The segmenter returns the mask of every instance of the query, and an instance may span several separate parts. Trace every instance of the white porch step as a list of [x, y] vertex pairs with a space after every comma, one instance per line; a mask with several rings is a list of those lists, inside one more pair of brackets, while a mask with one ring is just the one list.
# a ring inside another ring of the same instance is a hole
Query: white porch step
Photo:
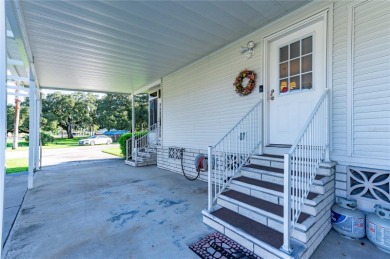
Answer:
[[[265, 200], [257, 198], [231, 190], [223, 193], [217, 200], [217, 204], [246, 217], [256, 221], [277, 231], [283, 230], [283, 206], [269, 202]], [[293, 237], [302, 242], [306, 242], [311, 238], [305, 233], [315, 222], [315, 218], [302, 212], [301, 215], [295, 226], [295, 230], [292, 234]]]
[[288, 153], [291, 147], [290, 145], [270, 145], [272, 146], [267, 146], [263, 148], [263, 153], [271, 155], [275, 155], [282, 156], [286, 153]]
[[[284, 172], [282, 169], [251, 164], [246, 166], [242, 167], [241, 171], [241, 175], [246, 177], [255, 179], [269, 182], [281, 185], [283, 185], [284, 181]], [[331, 182], [334, 178], [334, 175], [329, 176], [317, 175], [312, 184], [309, 191], [316, 193], [323, 194], [331, 188]], [[327, 169], [330, 170], [332, 169]]]
[[157, 158], [157, 154], [156, 153], [144, 152], [139, 152], [137, 153], [138, 157], [145, 158]]
[[140, 167], [144, 166], [155, 165], [157, 164], [157, 161], [153, 159], [149, 160], [150, 159], [139, 159], [138, 157], [137, 161], [133, 160], [125, 160], [125, 164], [128, 165], [136, 167]]
[[284, 253], [280, 248], [283, 243], [283, 234], [263, 224], [257, 222], [228, 209], [224, 208], [219, 208], [212, 212], [209, 212], [205, 210], [202, 211], [203, 217], [203, 222], [213, 228], [219, 231], [256, 254], [260, 255], [264, 258], [299, 258], [305, 250], [305, 245], [295, 239], [291, 239], [291, 244], [293, 248], [293, 252], [289, 254]]
[[[232, 180], [231, 184], [230, 189], [235, 190], [248, 195], [259, 198], [264, 199], [268, 201], [276, 204], [283, 205], [283, 201], [284, 189], [282, 185], [272, 183], [242, 176]], [[327, 195], [322, 195], [310, 192], [302, 208], [303, 212], [315, 217], [320, 210], [317, 206]]]

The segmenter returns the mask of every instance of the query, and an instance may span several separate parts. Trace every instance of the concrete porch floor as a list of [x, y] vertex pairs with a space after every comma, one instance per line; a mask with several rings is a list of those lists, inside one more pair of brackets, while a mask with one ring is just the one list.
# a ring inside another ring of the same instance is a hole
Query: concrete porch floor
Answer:
[[[200, 181], [190, 182], [180, 175], [153, 167], [134, 168], [124, 165], [123, 160], [114, 159], [95, 162], [47, 167], [38, 173], [35, 179], [35, 189], [28, 191], [4, 249], [3, 258], [178, 258], [198, 258], [187, 246], [212, 232], [213, 230], [202, 223], [201, 210], [207, 207], [207, 184]], [[386, 258], [390, 257], [376, 248], [367, 239], [360, 241], [347, 240], [339, 236], [332, 230], [311, 258]], [[6, 199], [11, 197], [13, 192], [25, 190], [25, 175], [7, 177], [18, 177], [18, 180], [7, 180], [14, 183], [6, 188]], [[17, 203], [23, 201], [18, 197], [13, 203]], [[13, 215], [10, 210], [5, 220]]]

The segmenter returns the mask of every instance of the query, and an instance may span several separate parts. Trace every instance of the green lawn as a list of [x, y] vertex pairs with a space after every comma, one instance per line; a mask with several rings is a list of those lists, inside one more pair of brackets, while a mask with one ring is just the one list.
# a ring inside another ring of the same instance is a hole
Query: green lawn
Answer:
[[107, 149], [102, 150], [102, 152], [110, 154], [116, 156], [124, 158], [123, 157], [123, 156], [121, 152], [119, 145], [118, 147], [107, 148]]
[[[28, 142], [24, 141], [19, 141], [18, 146], [19, 144], [19, 148], [28, 148]], [[6, 144], [7, 149], [12, 149], [13, 142], [11, 141], [13, 140], [7, 140], [7, 146]]]
[[[28, 158], [15, 158], [11, 159], [6, 159], [6, 172], [7, 174], [25, 171], [29, 170], [28, 169]], [[72, 139], [62, 138], [57, 138], [54, 142], [42, 147], [44, 149], [50, 149], [61, 148], [74, 147], [78, 146], [78, 141], [88, 137], [76, 137]], [[102, 151], [103, 152], [114, 155], [119, 157], [123, 157], [120, 150], [119, 145], [115, 147], [108, 148]], [[24, 141], [19, 143], [19, 147], [17, 151], [12, 150], [12, 142], [7, 144], [7, 152], [16, 152], [19, 150], [26, 150], [28, 147], [28, 143]]]
[[86, 136], [82, 137], [74, 137], [73, 139], [63, 138], [56, 138], [54, 142], [50, 143], [49, 143], [45, 146], [43, 146], [44, 149], [59, 148], [73, 147], [78, 146], [78, 141], [82, 139], [88, 138], [90, 136]]
[[[78, 141], [81, 139], [87, 138], [90, 136], [87, 136], [83, 137], [76, 137], [72, 139], [64, 138], [56, 138], [54, 142], [50, 143], [46, 144], [48, 145], [43, 146], [43, 150], [44, 149], [63, 148], [72, 147], [78, 146]], [[24, 150], [28, 148], [28, 142], [24, 141], [20, 141], [18, 150]], [[7, 141], [7, 148], [8, 150], [12, 150], [12, 140], [10, 141], [11, 140]]]
[[6, 174], [9, 174], [19, 172], [27, 171], [28, 169], [28, 158], [14, 158], [12, 159], [7, 159], [6, 162]]

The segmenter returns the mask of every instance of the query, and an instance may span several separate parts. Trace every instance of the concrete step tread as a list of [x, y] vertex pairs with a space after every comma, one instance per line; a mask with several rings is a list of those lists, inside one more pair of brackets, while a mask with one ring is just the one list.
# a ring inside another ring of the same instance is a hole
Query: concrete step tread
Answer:
[[[282, 218], [284, 213], [282, 205], [277, 204], [264, 200], [245, 194], [232, 190], [228, 190], [230, 191], [223, 192], [221, 196], [225, 196], [232, 199], [251, 206], [261, 210], [266, 211]], [[302, 212], [299, 217], [297, 223], [300, 224], [312, 217], [310, 215]]]
[[[285, 188], [281, 185], [265, 181], [255, 179], [243, 176], [241, 176], [239, 177], [234, 179], [233, 181], [236, 181], [241, 182], [247, 184], [253, 185], [261, 188], [271, 190], [277, 192], [279, 197], [283, 197], [284, 189]], [[312, 200], [316, 198], [319, 194], [311, 192], [309, 192], [307, 199], [310, 200]]]
[[210, 213], [213, 215], [233, 226], [237, 228], [241, 229], [250, 235], [261, 241], [266, 243], [278, 249], [282, 246], [283, 242], [283, 234], [267, 226], [248, 218], [226, 208], [222, 208]]

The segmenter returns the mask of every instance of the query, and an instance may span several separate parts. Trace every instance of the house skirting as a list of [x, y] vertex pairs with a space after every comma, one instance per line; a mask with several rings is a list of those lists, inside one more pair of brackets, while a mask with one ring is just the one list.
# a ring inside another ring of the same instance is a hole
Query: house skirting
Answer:
[[[183, 174], [182, 170], [181, 159], [177, 158], [169, 158], [169, 148], [171, 147], [165, 146], [159, 146], [157, 149], [157, 167], [163, 169], [171, 171], [176, 173]], [[203, 154], [207, 154], [207, 150], [198, 149], [184, 148], [183, 157], [183, 167], [186, 175], [192, 178], [196, 177], [198, 173], [196, 172], [195, 165], [195, 158], [198, 154], [202, 153]], [[204, 181], [208, 182], [208, 177], [207, 172], [201, 172], [198, 179]]]

